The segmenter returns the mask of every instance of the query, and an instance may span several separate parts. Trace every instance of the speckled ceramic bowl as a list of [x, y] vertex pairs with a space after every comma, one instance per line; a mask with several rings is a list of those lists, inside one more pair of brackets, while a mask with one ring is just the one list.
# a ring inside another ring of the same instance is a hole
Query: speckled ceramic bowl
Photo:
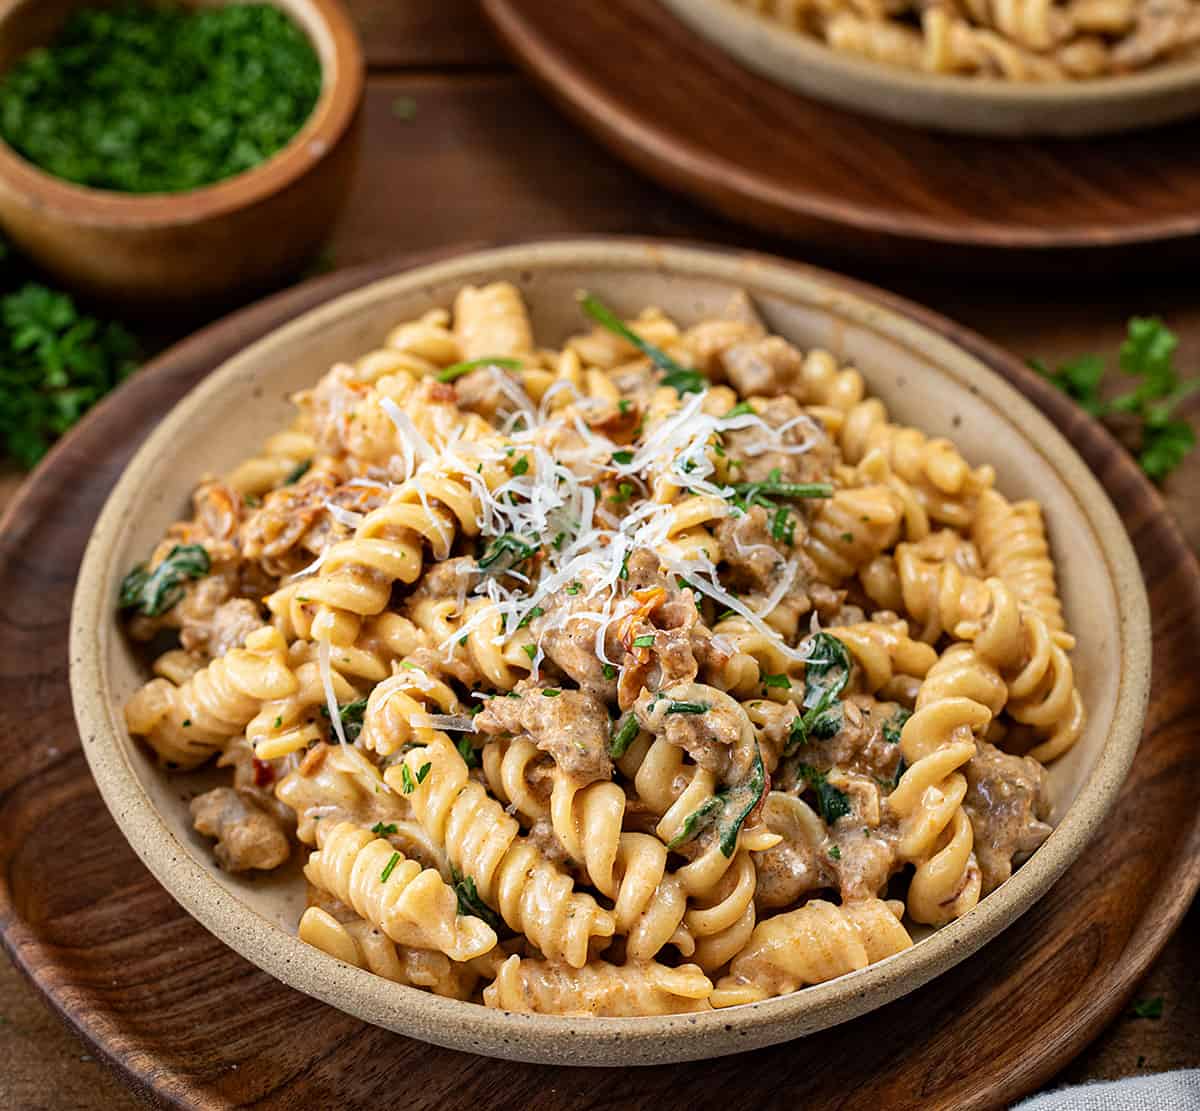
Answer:
[[[374, 1024], [438, 1044], [491, 1055], [539, 1062], [604, 1065], [672, 1062], [721, 1055], [791, 1039], [852, 1018], [911, 991], [974, 952], [1032, 905], [1082, 852], [1115, 798], [1140, 738], [1151, 666], [1148, 608], [1137, 563], [1119, 518], [1095, 479], [1060, 434], [1023, 397], [955, 343], [953, 325], [896, 300], [813, 269], [759, 256], [623, 241], [586, 240], [511, 247], [463, 256], [384, 279], [312, 311], [258, 342], [219, 368], [176, 407], [140, 450], [110, 496], [87, 550], [77, 588], [71, 631], [71, 687], [84, 750], [109, 808], [141, 859], [180, 903], [219, 938], [280, 980]], [[287, 394], [316, 380], [335, 360], [371, 350], [395, 322], [450, 301], [459, 285], [508, 278], [524, 289], [540, 339], [555, 341], [581, 326], [574, 291], [586, 286], [625, 313], [655, 303], [685, 322], [722, 307], [733, 289], [749, 290], [772, 329], [804, 346], [821, 345], [856, 363], [898, 419], [956, 439], [970, 459], [995, 463], [1001, 489], [1013, 497], [1035, 495], [1046, 508], [1069, 621], [1080, 642], [1074, 661], [1090, 719], [1083, 739], [1051, 772], [1058, 828], [1016, 875], [961, 919], [880, 964], [789, 996], [717, 1012], [661, 1018], [587, 1019], [511, 1015], [397, 986], [312, 949], [294, 936], [304, 891], [296, 871], [249, 880], [216, 870], [207, 844], [190, 829], [183, 778], [168, 778], [124, 730], [121, 705], [145, 678], [118, 628], [113, 604], [120, 578], [186, 507], [190, 489], [203, 471], [226, 471], [288, 417]]]
[[1200, 61], [1172, 62], [1127, 75], [1090, 80], [1038, 83], [921, 73], [838, 52], [779, 23], [728, 0], [660, 0], [685, 24], [752, 70], [818, 100], [904, 123], [952, 132], [1017, 137], [1053, 136], [1078, 137], [1154, 127], [1200, 113]]

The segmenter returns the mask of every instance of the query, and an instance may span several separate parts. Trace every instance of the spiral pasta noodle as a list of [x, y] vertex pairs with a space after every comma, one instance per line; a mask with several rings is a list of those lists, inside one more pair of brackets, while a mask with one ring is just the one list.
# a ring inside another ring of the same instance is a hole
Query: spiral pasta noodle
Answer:
[[[202, 481], [188, 510], [122, 583], [118, 601], [134, 644], [153, 648], [152, 678], [126, 704], [127, 726], [161, 762], [230, 776], [191, 801], [191, 821], [221, 867], [240, 873], [278, 868], [298, 850], [308, 890], [298, 936], [324, 954], [399, 985], [522, 1014], [623, 1017], [686, 1014], [765, 999], [854, 972], [912, 945], [906, 922], [938, 928], [985, 900], [1050, 834], [1046, 762], [1068, 751], [1086, 725], [1052, 550], [1057, 520], [997, 483], [992, 468], [949, 441], [897, 423], [854, 365], [774, 334], [744, 293], [715, 315], [679, 321], [657, 307], [613, 309], [589, 293], [578, 302], [591, 325], [547, 347], [513, 281], [464, 288], [446, 305], [430, 303], [294, 396], [297, 418], [226, 478]], [[922, 64], [963, 68], [971, 50], [1062, 65], [1081, 40], [1065, 24], [1103, 38], [1129, 16], [1116, 0], [1075, 0], [1055, 10], [1033, 0], [974, 0], [897, 25], [898, 0], [751, 0], [761, 12], [872, 55], [922, 53]]]

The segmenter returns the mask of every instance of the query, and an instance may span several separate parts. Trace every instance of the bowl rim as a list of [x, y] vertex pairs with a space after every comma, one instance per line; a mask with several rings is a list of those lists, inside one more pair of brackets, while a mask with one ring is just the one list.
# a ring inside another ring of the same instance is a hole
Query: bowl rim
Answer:
[[839, 71], [880, 88], [899, 87], [917, 94], [937, 93], [938, 97], [966, 104], [998, 104], [1008, 107], [1038, 108], [1091, 105], [1098, 108], [1116, 101], [1125, 102], [1139, 96], [1167, 94], [1200, 85], [1200, 60], [1168, 63], [1125, 75], [1056, 82], [1016, 82], [999, 78], [944, 74], [927, 74], [841, 52], [731, 0], [659, 0], [695, 30], [700, 24], [683, 13], [703, 8], [711, 18], [748, 35], [765, 36], [775, 48], [789, 55], [798, 65], [831, 71]]
[[[106, 804], [135, 852], [174, 898], [210, 932], [278, 980], [362, 1019], [436, 1044], [519, 1060], [594, 1065], [682, 1061], [724, 1055], [794, 1038], [856, 1017], [916, 989], [982, 947], [1036, 902], [1081, 853], [1114, 803], [1140, 738], [1149, 692], [1150, 612], [1138, 562], [1120, 518], [1092, 472], [1045, 416], [972, 352], [992, 345], [941, 316], [897, 296], [808, 265], [733, 249], [603, 237], [539, 242], [474, 251], [395, 272], [351, 290], [275, 329], [224, 363], [176, 404], [134, 456], [105, 503], [82, 560], [70, 622], [70, 687], [84, 752]], [[844, 315], [902, 344], [957, 362], [985, 401], [1005, 410], [1035, 453], [1056, 470], [1100, 539], [1099, 551], [1114, 584], [1119, 622], [1116, 644], [1123, 657], [1110, 733], [1092, 771], [1049, 839], [1011, 878], [966, 915], [901, 953], [849, 975], [784, 996], [713, 1012], [655, 1017], [586, 1019], [510, 1014], [396, 985], [315, 950], [247, 906], [213, 877], [175, 837], [138, 782], [121, 714], [107, 697], [107, 659], [101, 650], [113, 620], [108, 587], [120, 574], [113, 564], [129, 508], [176, 432], [220, 393], [224, 383], [272, 343], [318, 331], [401, 286], [403, 292], [474, 278], [482, 271], [581, 266], [702, 277], [776, 292]]]
[[[134, 194], [79, 185], [57, 177], [28, 160], [0, 137], [0, 188], [14, 191], [26, 204], [81, 225], [149, 229], [191, 224], [248, 208], [295, 183], [336, 149], [354, 119], [365, 88], [365, 59], [355, 26], [341, 0], [298, 0], [312, 18], [306, 21], [288, 0], [266, 0], [284, 12], [308, 34], [322, 70], [322, 90], [309, 116], [288, 142], [265, 161], [221, 181], [186, 191]], [[0, 0], [0, 34], [7, 20], [18, 17], [22, 8], [38, 0]]]

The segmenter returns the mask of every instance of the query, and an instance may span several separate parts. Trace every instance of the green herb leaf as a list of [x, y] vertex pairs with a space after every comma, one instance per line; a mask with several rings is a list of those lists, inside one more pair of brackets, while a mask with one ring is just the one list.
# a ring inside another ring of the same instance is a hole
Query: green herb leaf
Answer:
[[653, 647], [655, 643], [655, 634], [644, 634], [634, 639], [633, 643], [633, 647], [638, 648], [649, 647]]
[[496, 913], [480, 897], [473, 877], [461, 875], [452, 867], [453, 888], [457, 899], [459, 915], [474, 916], [481, 919], [499, 934], [502, 928], [502, 922]]
[[313, 460], [309, 459], [300, 462], [290, 471], [283, 481], [282, 486], [289, 486], [298, 482], [311, 468]]
[[480, 766], [480, 761], [479, 756], [468, 736], [461, 736], [457, 743], [456, 747], [460, 755], [469, 768]]
[[490, 366], [511, 370], [519, 369], [523, 366], [521, 360], [512, 358], [489, 356], [456, 363], [449, 366], [437, 373], [436, 378], [439, 382], [448, 383], [477, 369]]
[[422, 784], [429, 774], [431, 770], [432, 764], [427, 761], [418, 771], [416, 777], [417, 784]]
[[1103, 419], [1119, 413], [1134, 418], [1140, 430], [1139, 465], [1150, 478], [1159, 482], [1175, 469], [1196, 445], [1196, 434], [1190, 423], [1173, 415], [1176, 408], [1188, 395], [1200, 388], [1200, 377], [1181, 382], [1174, 362], [1179, 338], [1157, 317], [1134, 317], [1129, 320], [1127, 336], [1119, 351], [1119, 367], [1125, 374], [1140, 380], [1133, 389], [1106, 402], [1100, 396], [1105, 364], [1098, 356], [1086, 356], [1062, 365], [1052, 372], [1035, 359], [1030, 363], [1037, 371], [1079, 403], [1088, 412]]
[[885, 742], [892, 744], [899, 743], [904, 725], [912, 715], [912, 712], [901, 706], [884, 724], [882, 728], [882, 735]]
[[606, 663], [602, 665], [602, 671], [603, 677], [607, 680], [612, 680], [616, 678], [618, 673], [617, 668], [613, 665]]
[[161, 562], [150, 572], [142, 565], [137, 566], [124, 577], [120, 588], [119, 603], [122, 609], [133, 609], [147, 616], [158, 616], [170, 609], [184, 596], [184, 581], [198, 579], [209, 573], [212, 564], [203, 546], [194, 545], [175, 545]]
[[594, 295], [584, 293], [579, 300], [584, 312], [603, 327], [624, 339], [651, 359], [653, 363], [665, 372], [661, 384], [674, 388], [679, 395], [695, 392], [702, 392], [708, 385], [707, 379], [697, 371], [684, 368], [659, 348], [645, 340], [634, 332]]
[[609, 754], [614, 760], [623, 756], [638, 734], [640, 727], [634, 714], [630, 713], [623, 720], [611, 737], [609, 748]]
[[371, 832], [381, 836], [388, 836], [396, 833], [398, 828], [395, 823], [388, 823], [378, 822], [371, 827]]
[[726, 858], [731, 858], [737, 846], [738, 835], [746, 819], [761, 800], [765, 790], [766, 776], [760, 753], [756, 750], [754, 761], [745, 781], [727, 788], [704, 802], [686, 818], [680, 830], [667, 845], [668, 849], [674, 849], [697, 836], [710, 825], [716, 825], [719, 849]]
[[743, 415], [754, 415], [755, 411], [749, 401], [744, 400], [733, 406], [729, 411], [725, 413], [723, 419], [727, 420], [733, 418]]
[[398, 852], [393, 852], [387, 863], [383, 869], [380, 876], [381, 882], [386, 883], [397, 865], [400, 861], [402, 855]]
[[1133, 1006], [1131, 1011], [1132, 1017], [1156, 1020], [1161, 1019], [1164, 1008], [1164, 1002], [1163, 997], [1157, 996], [1138, 1000]]
[[489, 574], [502, 574], [530, 558], [538, 551], [537, 546], [530, 544], [513, 534], [507, 533], [494, 538], [477, 564], [477, 569], [481, 572]]
[[670, 701], [666, 713], [669, 714], [686, 714], [699, 715], [707, 712], [712, 708], [707, 702], [689, 701]]
[[763, 674], [762, 679], [763, 685], [768, 688], [790, 689], [791, 683], [786, 674]]
[[401, 764], [402, 794], [408, 795], [414, 792], [416, 785], [407, 764]]
[[802, 763], [797, 766], [798, 777], [807, 783], [816, 793], [820, 815], [827, 824], [832, 825], [835, 821], [851, 812], [849, 798], [844, 792], [828, 783], [825, 775], [811, 765]]

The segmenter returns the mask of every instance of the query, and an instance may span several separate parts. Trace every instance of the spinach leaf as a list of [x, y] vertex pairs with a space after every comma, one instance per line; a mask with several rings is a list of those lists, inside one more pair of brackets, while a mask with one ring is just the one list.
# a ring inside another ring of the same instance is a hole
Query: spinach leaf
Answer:
[[738, 835], [746, 819], [761, 800], [765, 789], [766, 775], [760, 752], [756, 751], [754, 760], [747, 778], [741, 783], [732, 785], [706, 800], [686, 818], [679, 832], [672, 838], [667, 847], [672, 850], [693, 839], [706, 829], [715, 824], [721, 853], [727, 858], [732, 857], [737, 845]]
[[170, 609], [182, 598], [184, 593], [183, 582], [189, 579], [198, 579], [209, 572], [211, 564], [207, 551], [200, 545], [175, 545], [163, 560], [152, 570], [147, 570], [144, 564], [138, 565], [125, 576], [120, 587], [119, 604], [122, 609], [133, 609], [147, 616], [158, 616]]

